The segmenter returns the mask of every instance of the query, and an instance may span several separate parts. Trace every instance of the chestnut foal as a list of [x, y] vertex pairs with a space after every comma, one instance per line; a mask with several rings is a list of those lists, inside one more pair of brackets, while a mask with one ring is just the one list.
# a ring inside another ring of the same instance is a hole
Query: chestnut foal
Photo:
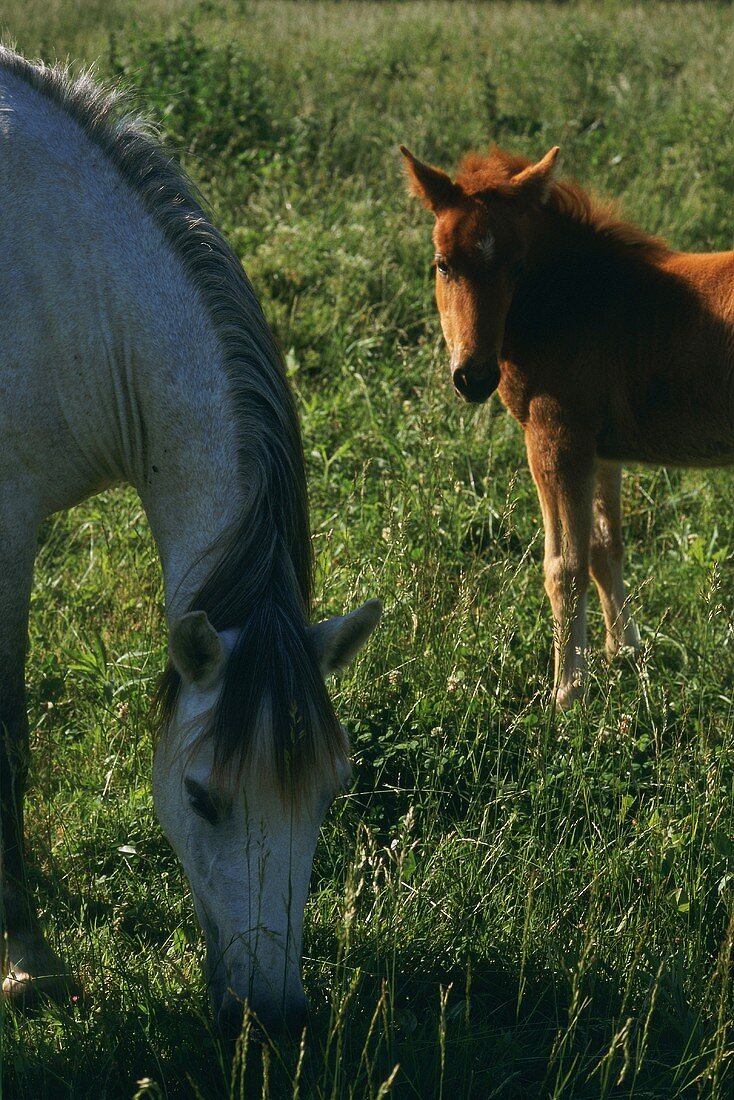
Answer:
[[463, 160], [455, 180], [401, 148], [411, 190], [434, 215], [436, 295], [455, 391], [468, 402], [484, 402], [496, 388], [504, 404], [523, 427], [529, 463], [538, 491], [545, 528], [544, 582], [555, 620], [555, 699], [567, 707], [582, 688], [585, 673], [586, 601], [589, 572], [598, 586], [606, 627], [606, 651], [611, 658], [622, 647], [640, 648], [640, 636], [628, 610], [622, 572], [621, 463], [628, 461], [714, 467], [734, 461], [734, 253], [682, 254], [620, 219], [571, 181], [554, 181], [557, 146], [536, 163], [494, 148], [486, 155], [471, 154]]

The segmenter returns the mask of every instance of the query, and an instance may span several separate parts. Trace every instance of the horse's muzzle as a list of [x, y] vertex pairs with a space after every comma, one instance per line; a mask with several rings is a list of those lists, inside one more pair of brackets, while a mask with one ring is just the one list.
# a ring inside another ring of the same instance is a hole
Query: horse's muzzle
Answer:
[[481, 403], [487, 400], [496, 389], [500, 381], [500, 370], [496, 359], [492, 362], [485, 362], [481, 364], [471, 360], [464, 362], [453, 371], [452, 376], [453, 383], [456, 393], [469, 403]]
[[[279, 1007], [270, 1004], [252, 1005], [251, 1038], [257, 1042], [280, 1042], [299, 1041], [307, 1020], [307, 1007], [304, 998], [296, 998]], [[235, 1042], [241, 1033], [244, 1017], [244, 1003], [227, 994], [217, 1014], [217, 1022], [223, 1038], [230, 1043]]]

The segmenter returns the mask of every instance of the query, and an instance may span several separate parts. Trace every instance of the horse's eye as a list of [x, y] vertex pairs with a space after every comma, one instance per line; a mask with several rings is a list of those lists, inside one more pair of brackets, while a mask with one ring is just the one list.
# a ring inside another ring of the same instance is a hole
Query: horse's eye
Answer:
[[200, 798], [196, 797], [190, 799], [190, 803], [195, 813], [210, 824], [214, 826], [217, 822], [217, 812], [211, 800], [207, 798]]
[[186, 779], [185, 784], [190, 804], [195, 813], [211, 825], [216, 825], [219, 818], [219, 809], [216, 801], [204, 787], [192, 780]]
[[449, 267], [444, 257], [436, 257], [435, 264], [436, 269], [440, 275], [446, 277], [449, 273]]

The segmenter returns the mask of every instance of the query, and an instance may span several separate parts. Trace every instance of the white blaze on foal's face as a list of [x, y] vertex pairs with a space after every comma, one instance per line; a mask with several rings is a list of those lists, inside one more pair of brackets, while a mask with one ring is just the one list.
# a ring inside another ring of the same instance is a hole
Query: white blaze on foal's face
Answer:
[[[305, 1020], [305, 1002], [300, 971], [303, 917], [316, 842], [323, 818], [337, 792], [349, 779], [349, 769], [335, 779], [328, 773], [296, 802], [280, 795], [272, 778], [253, 774], [227, 787], [214, 779], [214, 750], [210, 739], [201, 737], [220, 694], [228, 657], [237, 639], [236, 630], [217, 635], [203, 612], [192, 612], [172, 624], [170, 655], [183, 680], [175, 717], [156, 750], [153, 774], [154, 801], [161, 825], [181, 861], [191, 885], [196, 912], [206, 937], [208, 984], [214, 1011], [222, 1030], [230, 1037], [238, 1033], [245, 1000], [270, 1034], [284, 1028], [298, 1035]], [[310, 628], [323, 675], [347, 664], [364, 643], [379, 619], [380, 603], [372, 600], [350, 615]]]

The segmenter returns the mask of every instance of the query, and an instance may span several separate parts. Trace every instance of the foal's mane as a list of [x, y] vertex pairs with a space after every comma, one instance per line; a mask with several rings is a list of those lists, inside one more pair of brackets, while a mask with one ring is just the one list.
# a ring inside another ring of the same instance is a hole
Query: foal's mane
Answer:
[[[657, 260], [669, 250], [662, 239], [649, 234], [634, 224], [620, 218], [614, 203], [597, 199], [586, 191], [575, 181], [563, 179], [552, 181], [544, 205], [547, 210], [578, 226], [587, 228], [608, 242], [633, 250], [639, 259]], [[510, 198], [518, 192], [518, 186], [512, 179], [533, 163], [530, 159], [509, 153], [495, 146], [486, 154], [468, 153], [461, 162], [455, 180], [466, 194], [479, 197], [493, 195]]]
[[[188, 608], [205, 611], [216, 630], [240, 629], [238, 643], [228, 662], [223, 689], [206, 734], [212, 738], [217, 772], [255, 766], [273, 775], [282, 791], [299, 795], [324, 767], [336, 769], [346, 753], [343, 736], [318, 667], [307, 630], [311, 602], [313, 568], [303, 454], [298, 418], [282, 360], [240, 261], [206, 214], [203, 202], [183, 170], [154, 138], [150, 125], [133, 109], [129, 96], [118, 88], [102, 87], [87, 71], [74, 79], [66, 67], [33, 64], [0, 44], [0, 67], [58, 106], [102, 152], [147, 209], [199, 293], [218, 337], [237, 426], [238, 457], [245, 507], [225, 539], [210, 550], [214, 566]], [[182, 683], [170, 661], [157, 688], [154, 706], [156, 734], [164, 733], [173, 715]]]

